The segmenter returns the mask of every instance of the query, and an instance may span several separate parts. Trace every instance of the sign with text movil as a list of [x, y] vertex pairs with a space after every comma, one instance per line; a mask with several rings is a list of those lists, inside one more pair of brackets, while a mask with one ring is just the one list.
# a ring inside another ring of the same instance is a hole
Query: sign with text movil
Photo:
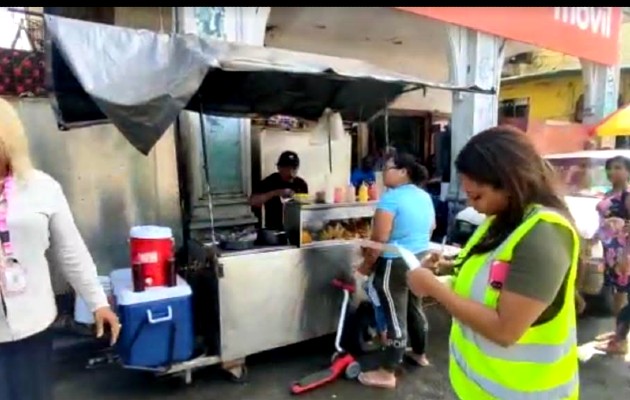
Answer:
[[613, 65], [619, 62], [620, 34], [622, 19], [622, 7], [394, 7], [399, 10], [457, 25], [513, 40], [523, 42], [606, 65]]

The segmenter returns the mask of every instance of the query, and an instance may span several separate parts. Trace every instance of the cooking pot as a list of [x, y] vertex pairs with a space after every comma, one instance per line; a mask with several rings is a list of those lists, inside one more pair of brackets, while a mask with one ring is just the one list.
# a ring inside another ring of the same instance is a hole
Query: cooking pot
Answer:
[[286, 245], [287, 243], [287, 237], [286, 232], [282, 231], [263, 228], [258, 231], [258, 242], [263, 245], [277, 246]]

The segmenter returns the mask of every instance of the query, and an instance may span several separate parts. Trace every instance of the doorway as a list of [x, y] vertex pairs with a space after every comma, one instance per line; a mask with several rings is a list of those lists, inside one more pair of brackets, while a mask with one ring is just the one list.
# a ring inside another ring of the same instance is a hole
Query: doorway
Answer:
[[383, 154], [387, 146], [394, 148], [398, 152], [403, 152], [411, 154], [417, 157], [423, 164], [427, 164], [433, 151], [432, 137], [431, 132], [431, 119], [429, 113], [397, 110], [390, 110], [387, 119], [383, 114], [371, 121], [368, 126], [369, 134], [369, 152], [374, 155], [379, 154]]

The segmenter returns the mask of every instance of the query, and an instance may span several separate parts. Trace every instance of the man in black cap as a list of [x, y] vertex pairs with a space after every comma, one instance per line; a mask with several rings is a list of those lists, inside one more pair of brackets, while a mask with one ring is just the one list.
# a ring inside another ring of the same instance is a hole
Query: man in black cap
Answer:
[[279, 230], [283, 230], [283, 209], [281, 198], [289, 198], [295, 193], [308, 193], [308, 185], [303, 179], [297, 176], [300, 162], [298, 155], [292, 151], [284, 151], [279, 157], [277, 164], [278, 172], [272, 174], [263, 179], [254, 190], [249, 203], [254, 207], [264, 207], [265, 221], [265, 228]]

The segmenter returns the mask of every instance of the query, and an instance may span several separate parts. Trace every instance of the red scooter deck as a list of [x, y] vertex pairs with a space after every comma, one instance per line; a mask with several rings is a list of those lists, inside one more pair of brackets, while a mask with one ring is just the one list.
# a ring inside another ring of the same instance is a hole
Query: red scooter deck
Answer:
[[339, 280], [334, 280], [332, 284], [343, 291], [344, 296], [342, 304], [335, 343], [335, 347], [337, 351], [333, 357], [330, 367], [307, 376], [292, 384], [291, 389], [292, 394], [302, 394], [321, 387], [336, 380], [345, 374], [348, 377], [352, 377], [356, 378], [360, 372], [360, 366], [352, 355], [344, 351], [341, 346], [341, 340], [347, 309], [349, 304], [350, 294], [354, 292], [354, 286]]
[[353, 356], [348, 354], [339, 357], [333, 361], [332, 365], [328, 368], [309, 375], [294, 383], [291, 388], [292, 394], [301, 394], [316, 389], [336, 380], [344, 374], [346, 370], [355, 360]]

